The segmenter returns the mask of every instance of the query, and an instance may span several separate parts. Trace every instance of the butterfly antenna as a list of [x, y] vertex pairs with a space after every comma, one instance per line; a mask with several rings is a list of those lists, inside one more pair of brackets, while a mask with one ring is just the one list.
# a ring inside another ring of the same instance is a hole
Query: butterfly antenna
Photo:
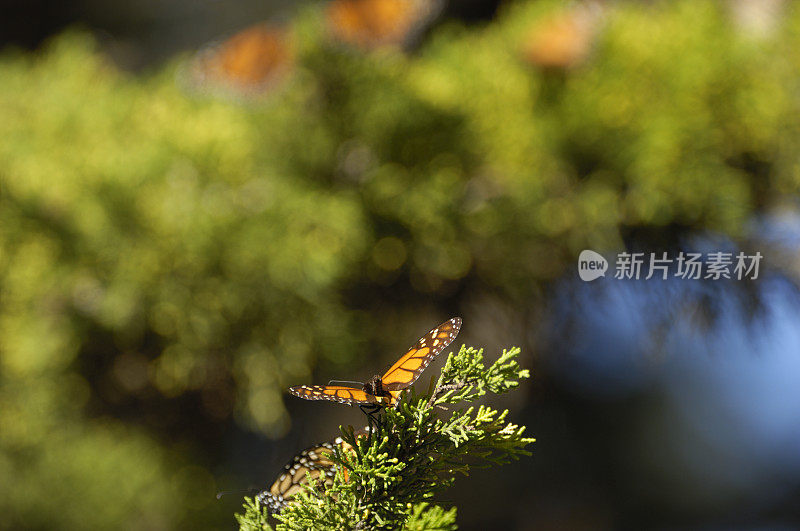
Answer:
[[254, 493], [259, 491], [259, 489], [253, 488], [243, 489], [225, 491], [221, 491], [216, 494], [216, 498], [217, 500], [221, 499], [224, 495], [244, 493]]
[[337, 383], [342, 384], [340, 383], [349, 384], [353, 384], [359, 387], [365, 385], [361, 382], [354, 381], [340, 380], [329, 380], [328, 385], [330, 385], [334, 383]]

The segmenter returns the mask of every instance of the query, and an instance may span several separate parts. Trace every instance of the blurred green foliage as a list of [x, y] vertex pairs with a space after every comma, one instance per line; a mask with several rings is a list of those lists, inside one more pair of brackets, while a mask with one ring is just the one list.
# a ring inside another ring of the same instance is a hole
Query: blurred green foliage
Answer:
[[241, 425], [277, 437], [290, 423], [281, 401], [285, 386], [311, 380], [313, 367], [354, 364], [369, 346], [390, 345], [391, 323], [456, 303], [487, 287], [520, 302], [563, 271], [582, 248], [615, 249], [630, 230], [672, 227], [715, 230], [738, 236], [751, 213], [795, 192], [800, 181], [797, 72], [800, 67], [800, 17], [793, 3], [772, 35], [754, 36], [737, 28], [718, 3], [685, 1], [653, 5], [621, 4], [603, 14], [585, 60], [563, 69], [541, 68], [525, 60], [523, 49], [532, 27], [560, 5], [551, 1], [513, 4], [487, 27], [442, 26], [413, 55], [386, 48], [366, 54], [328, 41], [316, 10], [295, 19], [296, 65], [265, 101], [245, 104], [187, 95], [175, 82], [176, 64], [142, 79], [116, 70], [83, 34], [67, 33], [38, 54], [4, 53], [0, 62], [0, 510], [6, 527], [82, 529], [114, 526], [149, 529], [211, 526], [213, 480], [206, 464], [194, 464], [193, 435], [233, 416]]

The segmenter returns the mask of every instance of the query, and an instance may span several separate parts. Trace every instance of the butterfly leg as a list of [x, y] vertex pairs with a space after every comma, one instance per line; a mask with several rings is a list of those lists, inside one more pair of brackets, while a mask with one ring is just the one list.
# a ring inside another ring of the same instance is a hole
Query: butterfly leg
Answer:
[[382, 406], [378, 404], [372, 404], [370, 405], [360, 405], [359, 407], [363, 413], [367, 416], [368, 424], [368, 444], [371, 444], [371, 437], [374, 430], [373, 427], [377, 428], [379, 423], [378, 419], [373, 415], [382, 409]]
[[373, 421], [374, 419], [373, 414], [375, 410], [373, 405], [367, 406], [361, 405], [359, 407], [363, 413], [367, 416], [368, 426], [368, 445], [371, 444], [371, 437], [373, 429]]

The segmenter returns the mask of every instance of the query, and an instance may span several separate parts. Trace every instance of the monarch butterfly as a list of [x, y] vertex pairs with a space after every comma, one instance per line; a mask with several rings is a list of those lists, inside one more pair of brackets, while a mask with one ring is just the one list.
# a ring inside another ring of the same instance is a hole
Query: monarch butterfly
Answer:
[[443, 6], [442, 2], [435, 0], [335, 0], [327, 7], [326, 18], [330, 32], [335, 39], [365, 49], [370, 49], [388, 45], [400, 46], [409, 43], [426, 23], [433, 19]]
[[567, 11], [552, 15], [542, 20], [540, 24], [531, 31], [525, 42], [523, 52], [525, 60], [532, 64], [543, 68], [566, 69], [579, 64], [589, 53], [596, 35], [601, 15], [599, 6], [592, 4], [586, 4]]
[[462, 321], [458, 316], [441, 324], [422, 337], [396, 362], [382, 376], [376, 375], [362, 385], [362, 389], [351, 387], [324, 385], [296, 386], [288, 390], [296, 396], [310, 400], [329, 400], [349, 405], [370, 406], [378, 407], [395, 404], [401, 392], [413, 384], [432, 360], [452, 342], [459, 332]]
[[221, 93], [228, 96], [238, 96], [253, 97], [266, 92], [288, 69], [292, 61], [292, 55], [287, 34], [283, 29], [262, 23], [245, 29], [219, 43], [212, 44], [199, 51], [189, 65], [182, 72], [183, 78], [193, 87], [204, 92]]
[[[344, 451], [353, 451], [352, 447], [341, 438], [337, 437], [333, 441], [321, 443], [305, 449], [295, 456], [284, 466], [281, 474], [269, 488], [258, 493], [256, 497], [260, 504], [266, 506], [271, 513], [279, 512], [289, 504], [292, 497], [302, 490], [302, 486], [308, 484], [310, 476], [312, 482], [322, 478], [322, 487], [327, 488], [331, 486], [337, 471], [337, 464], [330, 458], [337, 446]], [[354, 431], [357, 438], [362, 437], [368, 433], [369, 428]]]

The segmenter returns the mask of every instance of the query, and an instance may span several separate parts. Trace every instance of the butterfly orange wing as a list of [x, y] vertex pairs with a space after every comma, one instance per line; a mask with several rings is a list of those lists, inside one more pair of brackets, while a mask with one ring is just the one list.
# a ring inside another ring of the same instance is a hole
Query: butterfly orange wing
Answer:
[[326, 400], [333, 401], [349, 405], [357, 405], [374, 404], [378, 402], [376, 397], [360, 389], [342, 386], [315, 385], [311, 386], [304, 385], [292, 387], [288, 390], [296, 396], [309, 400]]
[[322, 484], [326, 487], [331, 485], [336, 472], [335, 464], [330, 457], [333, 452], [334, 445], [343, 444], [342, 440], [338, 438], [332, 442], [323, 443], [306, 449], [294, 456], [292, 460], [284, 466], [282, 472], [269, 489], [260, 492], [257, 496], [262, 505], [266, 505], [272, 513], [278, 512], [284, 508], [290, 499], [302, 489], [302, 485], [308, 484], [308, 478], [316, 480], [322, 477]]
[[436, 0], [335, 0], [328, 5], [326, 16], [331, 33], [337, 40], [358, 46], [363, 49], [370, 49], [384, 45], [401, 45], [412, 35], [419, 25], [424, 25], [437, 11]]
[[183, 73], [184, 80], [194, 88], [204, 92], [218, 93], [220, 95], [252, 97], [265, 93], [280, 79], [285, 75], [293, 59], [287, 32], [280, 28], [259, 24], [243, 30], [222, 42], [207, 46], [199, 51]]
[[[337, 465], [331, 456], [337, 446], [343, 451], [354, 453], [354, 448], [339, 437], [332, 441], [323, 443], [307, 448], [296, 455], [284, 467], [280, 475], [274, 482], [270, 488], [257, 494], [257, 498], [261, 504], [268, 507], [271, 513], [279, 512], [291, 502], [291, 498], [301, 491], [303, 485], [307, 485], [309, 477], [314, 481], [321, 479], [321, 488], [327, 488], [331, 486], [337, 470]], [[365, 437], [368, 432], [368, 427], [354, 432], [357, 438]], [[344, 481], [348, 481], [349, 475], [345, 468], [344, 473]]]
[[412, 347], [393, 365], [385, 372], [381, 379], [384, 389], [391, 393], [394, 401], [399, 392], [413, 384], [432, 360], [439, 354], [454, 340], [458, 333], [462, 322], [461, 318], [457, 317], [449, 320], [432, 330], [418, 340], [416, 344]]

